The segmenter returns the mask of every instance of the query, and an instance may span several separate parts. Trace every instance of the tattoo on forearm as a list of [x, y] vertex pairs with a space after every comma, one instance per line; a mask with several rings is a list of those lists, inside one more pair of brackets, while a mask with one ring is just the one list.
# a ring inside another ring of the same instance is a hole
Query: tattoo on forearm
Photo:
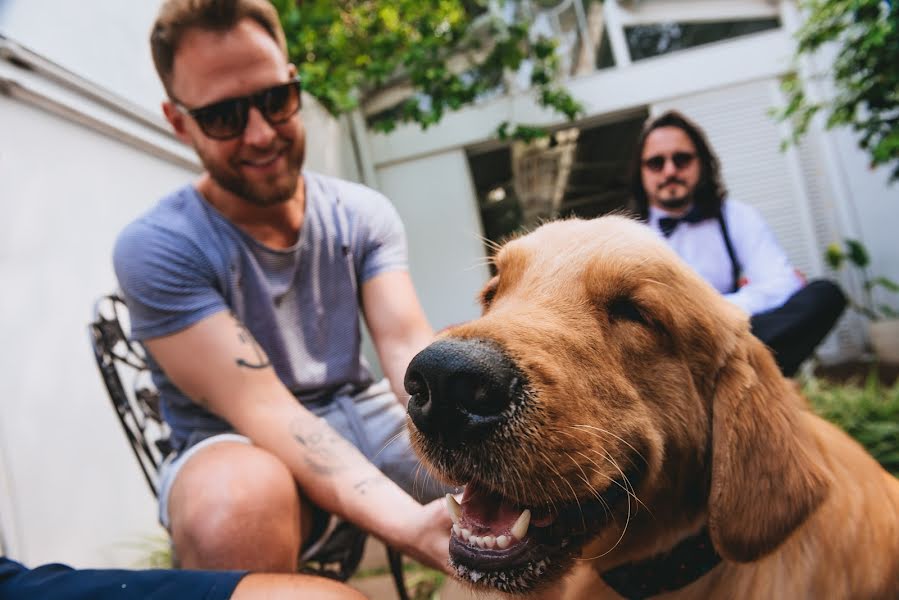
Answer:
[[366, 478], [355, 483], [353, 487], [359, 494], [364, 495], [373, 487], [383, 484], [385, 481], [384, 477], [376, 477], [375, 476]]
[[266, 354], [243, 324], [232, 314], [238, 329], [238, 337], [241, 344], [250, 346], [251, 350], [255, 356], [250, 360], [240, 357], [236, 358], [236, 364], [239, 366], [254, 369], [263, 369], [272, 366]]
[[308, 466], [317, 473], [323, 475], [331, 475], [345, 470], [347, 466], [344, 457], [348, 451], [355, 451], [354, 447], [336, 432], [320, 427], [311, 427], [309, 423], [294, 421], [290, 426], [290, 432], [292, 436], [305, 450], [304, 457]]

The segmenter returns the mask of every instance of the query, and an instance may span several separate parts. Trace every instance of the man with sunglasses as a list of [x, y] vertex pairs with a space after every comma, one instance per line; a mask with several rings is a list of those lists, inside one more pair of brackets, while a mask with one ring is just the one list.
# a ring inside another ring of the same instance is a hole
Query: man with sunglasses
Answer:
[[673, 249], [705, 279], [727, 298], [750, 314], [753, 333], [771, 348], [783, 373], [791, 377], [832, 328], [846, 306], [846, 298], [833, 282], [821, 280], [806, 283], [794, 268], [757, 210], [750, 206], [727, 197], [721, 178], [719, 162], [700, 128], [678, 112], [670, 111], [648, 121], [638, 142], [631, 172], [631, 187], [635, 213], [663, 236]]
[[[162, 108], [176, 135], [196, 150], [206, 170], [197, 181], [174, 192], [122, 231], [113, 254], [116, 273], [130, 312], [133, 336], [145, 344], [175, 451], [161, 472], [160, 521], [169, 529], [180, 566], [193, 569], [239, 569], [290, 572], [304, 559], [339, 563], [344, 573], [356, 568], [366, 531], [431, 567], [446, 569], [451, 520], [440, 498], [446, 490], [430, 479], [410, 449], [405, 424], [404, 371], [411, 357], [433, 337], [408, 275], [404, 230], [395, 209], [383, 196], [363, 186], [302, 170], [306, 146], [296, 68], [288, 63], [285, 39], [276, 12], [267, 0], [165, 0], [150, 36], [154, 62], [168, 96]], [[360, 316], [364, 317], [388, 380], [377, 383], [360, 354]]]

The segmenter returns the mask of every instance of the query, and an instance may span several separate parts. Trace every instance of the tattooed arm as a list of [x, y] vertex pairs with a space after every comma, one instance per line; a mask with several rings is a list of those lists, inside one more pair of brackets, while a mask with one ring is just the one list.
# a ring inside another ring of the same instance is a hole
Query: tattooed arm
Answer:
[[332, 429], [327, 423], [304, 408], [279, 380], [267, 357], [249, 333], [233, 315], [221, 311], [173, 335], [147, 340], [146, 347], [169, 377], [184, 393], [233, 425], [235, 429], [282, 460], [293, 474], [302, 493], [315, 504], [354, 523], [402, 551], [429, 565], [446, 569], [450, 520], [440, 503], [421, 506], [384, 475], [353, 446]]

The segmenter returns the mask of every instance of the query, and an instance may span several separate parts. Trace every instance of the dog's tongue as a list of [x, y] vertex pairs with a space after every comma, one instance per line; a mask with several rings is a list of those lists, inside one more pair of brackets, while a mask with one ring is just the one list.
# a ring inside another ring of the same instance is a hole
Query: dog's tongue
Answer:
[[521, 507], [517, 506], [501, 495], [481, 487], [474, 483], [469, 483], [465, 488], [461, 502], [462, 512], [462, 520], [468, 524], [492, 530], [500, 530], [509, 528], [518, 518], [522, 511]]

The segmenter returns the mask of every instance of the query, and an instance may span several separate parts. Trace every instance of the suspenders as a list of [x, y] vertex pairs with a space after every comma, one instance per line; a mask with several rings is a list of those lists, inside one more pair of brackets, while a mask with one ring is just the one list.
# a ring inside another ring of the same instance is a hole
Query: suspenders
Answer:
[[739, 288], [739, 282], [742, 272], [742, 268], [735, 253], [723, 215], [723, 212], [719, 211], [717, 218], [721, 231], [723, 240], [728, 253], [732, 268], [732, 281], [731, 292], [736, 292]]

